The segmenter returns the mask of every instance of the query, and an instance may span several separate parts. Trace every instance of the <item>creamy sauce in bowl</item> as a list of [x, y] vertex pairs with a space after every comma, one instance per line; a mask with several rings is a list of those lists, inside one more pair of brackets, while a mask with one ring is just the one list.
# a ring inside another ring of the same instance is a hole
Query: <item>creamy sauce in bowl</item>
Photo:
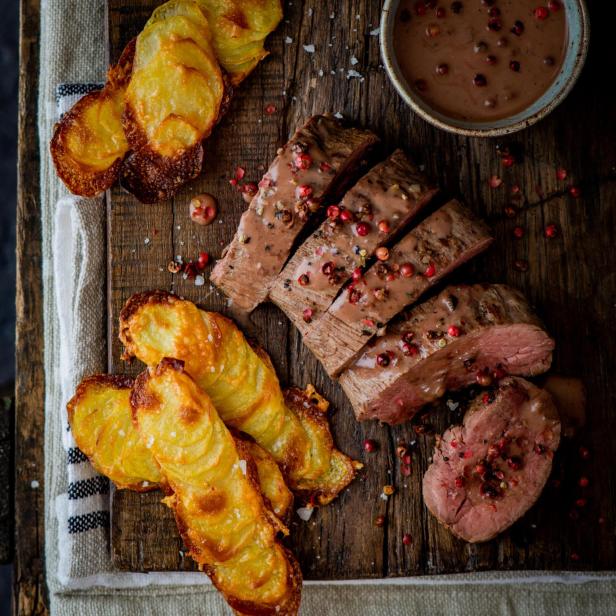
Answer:
[[561, 70], [567, 47], [568, 36], [565, 6], [558, 0], [463, 0], [439, 3], [434, 0], [400, 0], [393, 30], [393, 48], [402, 74], [417, 96], [434, 109], [449, 117], [467, 121], [484, 122], [513, 116], [528, 108], [548, 90]]

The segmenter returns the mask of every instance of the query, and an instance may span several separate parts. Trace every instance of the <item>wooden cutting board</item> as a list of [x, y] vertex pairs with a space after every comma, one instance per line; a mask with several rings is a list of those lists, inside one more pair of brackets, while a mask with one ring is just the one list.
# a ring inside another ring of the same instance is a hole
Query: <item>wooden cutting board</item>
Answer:
[[[593, 56], [580, 82], [566, 103], [541, 124], [503, 141], [520, 152], [520, 161], [511, 169], [502, 169], [496, 141], [460, 138], [436, 130], [414, 116], [393, 90], [381, 66], [377, 34], [381, 5], [378, 0], [311, 2], [296, 0], [285, 7], [285, 20], [267, 43], [271, 54], [238, 91], [225, 118], [206, 145], [205, 173], [169, 202], [145, 206], [118, 188], [112, 190], [108, 206], [109, 370], [137, 374], [142, 365], [127, 366], [121, 361], [116, 322], [123, 303], [134, 292], [157, 288], [172, 290], [212, 310], [227, 312], [224, 297], [211, 288], [169, 273], [166, 264], [176, 255], [194, 259], [202, 249], [217, 257], [232, 237], [245, 203], [229, 182], [239, 165], [246, 170], [246, 179], [258, 181], [279, 148], [297, 125], [312, 113], [337, 111], [380, 134], [389, 150], [401, 145], [413, 154], [449, 194], [459, 196], [491, 223], [498, 241], [492, 250], [459, 273], [456, 280], [504, 282], [524, 290], [557, 340], [554, 370], [583, 378], [588, 390], [588, 425], [577, 437], [564, 442], [556, 461], [554, 475], [561, 487], [548, 487], [535, 508], [509, 532], [484, 545], [472, 546], [455, 539], [429, 515], [420, 498], [420, 482], [434, 444], [434, 436], [420, 436], [411, 477], [402, 477], [395, 452], [396, 444], [417, 438], [411, 426], [389, 427], [356, 422], [341, 389], [327, 377], [281, 312], [271, 305], [261, 306], [252, 317], [251, 333], [271, 355], [283, 384], [313, 384], [332, 401], [334, 437], [341, 449], [366, 464], [359, 478], [331, 505], [319, 510], [308, 523], [293, 519], [290, 542], [308, 579], [370, 578], [483, 570], [532, 569], [605, 569], [614, 566], [616, 493], [613, 469], [616, 456], [616, 420], [614, 386], [616, 276], [612, 251], [616, 195], [613, 142], [602, 126], [610, 116], [609, 102], [593, 89]], [[160, 493], [115, 492], [113, 503], [112, 540], [114, 562], [120, 569], [138, 571], [194, 569], [191, 559], [185, 557], [170, 513], [159, 503]], [[110, 54], [114, 61], [127, 41], [139, 31], [158, 2], [150, 0], [109, 0]], [[187, 206], [192, 195], [207, 191], [219, 197], [220, 217], [212, 226], [200, 227], [190, 223]], [[568, 182], [557, 181], [555, 171], [560, 165], [582, 186], [582, 197], [574, 200], [567, 193]], [[436, 431], [442, 431], [454, 418], [444, 405], [431, 419]], [[590, 486], [583, 491], [588, 505], [577, 510], [573, 502], [583, 494], [577, 483], [581, 474], [590, 478]], [[546, 223], [557, 223], [561, 237], [547, 241], [542, 234]], [[378, 442], [378, 452], [365, 455], [361, 443], [368, 437]], [[385, 484], [394, 484], [397, 493], [386, 502], [379, 497]], [[494, 190], [487, 185], [490, 175], [502, 176], [504, 185]], [[520, 211], [510, 220], [503, 211], [512, 201]], [[517, 258], [529, 261], [526, 273], [513, 268]], [[515, 224], [526, 229], [524, 239], [513, 239]], [[590, 459], [582, 460], [578, 451], [581, 446], [589, 447]], [[522, 199], [512, 199], [513, 185], [519, 185]], [[376, 528], [374, 518], [385, 515], [386, 525]], [[405, 532], [413, 538], [410, 547], [401, 542]], [[346, 77], [351, 67], [363, 77]], [[316, 51], [309, 54], [302, 46], [314, 44]], [[271, 116], [265, 110], [269, 104], [277, 108]], [[576, 119], [584, 114], [584, 129]]]

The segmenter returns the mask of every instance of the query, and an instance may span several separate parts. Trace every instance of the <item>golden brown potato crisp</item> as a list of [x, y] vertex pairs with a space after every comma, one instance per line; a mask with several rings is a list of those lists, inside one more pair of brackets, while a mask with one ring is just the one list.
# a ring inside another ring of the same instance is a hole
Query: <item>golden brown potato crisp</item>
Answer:
[[[150, 451], [142, 442], [132, 420], [130, 397], [133, 381], [130, 377], [106, 375], [94, 375], [83, 380], [68, 405], [69, 421], [74, 438], [81, 451], [87, 455], [96, 470], [113, 481], [116, 487], [142, 491], [158, 488], [162, 478], [159, 468]], [[237, 436], [243, 439], [256, 466], [259, 484], [263, 494], [275, 514], [285, 523], [290, 517], [293, 495], [287, 487], [280, 470], [270, 454], [248, 438]]]
[[327, 407], [320, 398], [295, 389], [283, 394], [271, 362], [263, 351], [253, 349], [233, 322], [219, 314], [199, 310], [195, 304], [163, 291], [152, 291], [132, 296], [120, 314], [120, 338], [126, 349], [126, 359], [135, 356], [149, 366], [156, 366], [164, 357], [174, 357], [185, 362], [186, 370], [209, 396], [226, 424], [249, 435], [274, 457], [281, 468], [292, 491], [312, 503], [327, 504], [350, 483], [361, 466], [335, 448], [326, 413]]
[[283, 526], [265, 504], [259, 490], [256, 467], [244, 442], [233, 437], [218, 415], [210, 399], [184, 371], [180, 361], [165, 359], [155, 368], [150, 368], [137, 378], [131, 397], [134, 418], [141, 436], [158, 464], [170, 493], [163, 501], [173, 510], [179, 530], [191, 556], [210, 577], [232, 608], [243, 614], [295, 615], [298, 611], [301, 591], [301, 572], [293, 555], [281, 545], [276, 536]]

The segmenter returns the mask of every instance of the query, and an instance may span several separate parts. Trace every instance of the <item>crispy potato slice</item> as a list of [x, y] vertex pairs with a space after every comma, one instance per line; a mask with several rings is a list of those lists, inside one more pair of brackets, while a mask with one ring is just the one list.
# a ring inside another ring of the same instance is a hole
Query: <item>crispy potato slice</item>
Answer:
[[204, 12], [194, 0], [171, 0], [155, 11], [137, 38], [132, 74], [126, 91], [123, 125], [132, 153], [127, 157], [122, 170], [122, 184], [143, 202], [154, 202], [170, 197], [180, 186], [200, 173], [203, 161], [203, 140], [207, 137], [218, 120], [226, 94], [226, 85], [214, 51], [209, 25]]
[[163, 291], [152, 291], [132, 296], [120, 314], [120, 338], [126, 349], [125, 358], [136, 357], [149, 366], [156, 366], [164, 357], [174, 357], [185, 362], [186, 370], [208, 394], [226, 424], [252, 436], [279, 464], [292, 491], [313, 503], [327, 504], [350, 483], [360, 465], [335, 449], [325, 410], [313, 402], [315, 396], [300, 396], [300, 390], [293, 390], [286, 402], [271, 362], [263, 351], [253, 349], [233, 322], [216, 313], [201, 311], [194, 304]]
[[134, 381], [130, 377], [111, 375], [94, 375], [83, 380], [78, 387], [75, 394], [67, 405], [69, 421], [74, 438], [79, 448], [90, 460], [96, 470], [111, 479], [118, 488], [124, 488], [140, 491], [156, 489], [161, 479], [160, 471], [151, 454], [142, 442], [133, 425], [130, 409], [130, 394]]
[[165, 358], [157, 367], [148, 369], [137, 378], [131, 397], [134, 418], [142, 438], [158, 463], [170, 493], [163, 502], [174, 511], [178, 527], [191, 556], [210, 577], [232, 608], [244, 614], [298, 614], [301, 589], [301, 572], [293, 555], [281, 545], [276, 536], [282, 524], [266, 507], [258, 487], [256, 468], [247, 448], [241, 440], [235, 440], [218, 415], [210, 399], [184, 371], [180, 361]]
[[106, 85], [102, 90], [90, 93], [81, 98], [61, 119], [56, 125], [50, 145], [51, 154], [58, 175], [72, 193], [83, 196], [92, 197], [110, 188], [117, 180], [120, 174], [122, 162], [128, 151], [129, 147], [122, 124], [122, 116], [124, 108], [124, 94], [131, 72], [136, 43], [133, 39], [126, 47], [118, 63], [109, 70]]
[[229, 75], [232, 85], [238, 85], [268, 53], [263, 46], [265, 38], [276, 29], [282, 18], [282, 6], [280, 0], [197, 0], [207, 15], [213, 35], [213, 42], [217, 58]]
[[[75, 395], [68, 404], [69, 421], [74, 438], [82, 452], [87, 455], [98, 472], [107, 476], [119, 488], [125, 488], [141, 491], [158, 488], [162, 478], [150, 451], [143, 444], [133, 423], [130, 402], [130, 391], [134, 382], [129, 377], [106, 375], [95, 375], [85, 379], [79, 385]], [[244, 441], [256, 465], [260, 487], [274, 513], [283, 521], [288, 521], [294, 496], [286, 486], [281, 472], [271, 455], [250, 439], [237, 435]]]

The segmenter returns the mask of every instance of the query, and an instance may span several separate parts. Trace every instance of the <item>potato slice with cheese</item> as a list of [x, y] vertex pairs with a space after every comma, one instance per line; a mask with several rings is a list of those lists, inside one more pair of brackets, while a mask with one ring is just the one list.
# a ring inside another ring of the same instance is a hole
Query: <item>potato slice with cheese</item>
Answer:
[[217, 58], [229, 76], [233, 85], [239, 84], [268, 53], [264, 48], [264, 40], [278, 25], [282, 18], [282, 8], [280, 0], [197, 0], [207, 15], [213, 35], [213, 42]]
[[50, 146], [51, 153], [58, 175], [70, 191], [81, 196], [92, 197], [110, 188], [119, 178], [122, 162], [128, 151], [129, 147], [122, 124], [122, 116], [124, 109], [124, 94], [131, 72], [135, 44], [132, 40], [124, 51], [118, 63], [109, 70], [107, 82], [102, 90], [89, 93], [80, 99], [56, 124]]
[[199, 310], [196, 305], [163, 291], [151, 291], [131, 297], [120, 314], [120, 338], [126, 348], [125, 358], [135, 356], [149, 366], [154, 366], [165, 357], [174, 357], [185, 362], [186, 370], [208, 394], [226, 424], [248, 434], [273, 456], [282, 469], [289, 485], [294, 493], [314, 502], [326, 504], [351, 482], [360, 465], [335, 449], [326, 414], [328, 404], [314, 394], [292, 389], [284, 396], [269, 358], [263, 351], [253, 349], [233, 322], [219, 314]]
[[[97, 375], [84, 379], [78, 387], [74, 396], [68, 404], [69, 421], [74, 438], [79, 448], [90, 460], [97, 471], [111, 479], [118, 488], [127, 488], [140, 491], [159, 487], [161, 477], [158, 465], [154, 460], [150, 451], [142, 442], [133, 423], [129, 396], [134, 381], [127, 376]], [[235, 435], [242, 438], [256, 465], [260, 488], [275, 514], [284, 521], [288, 519], [294, 496], [287, 487], [280, 470], [271, 456], [252, 440]]]
[[194, 0], [171, 0], [154, 12], [137, 39], [132, 75], [126, 91], [123, 125], [132, 152], [125, 161], [122, 171], [121, 183], [144, 203], [155, 202], [172, 196], [180, 186], [200, 173], [203, 162], [203, 141], [210, 133], [219, 118], [224, 100], [228, 94], [221, 69], [215, 55], [210, 28], [204, 12]]
[[126, 488], [139, 491], [157, 488], [161, 478], [158, 466], [143, 443], [133, 425], [130, 407], [130, 397], [133, 381], [130, 377], [111, 375], [94, 375], [83, 380], [78, 387], [75, 394], [67, 405], [69, 421], [73, 435], [78, 447], [90, 460], [96, 470], [111, 479], [118, 488]]
[[137, 378], [131, 397], [134, 418], [142, 438], [160, 467], [165, 482], [171, 494], [162, 501], [173, 510], [178, 527], [191, 556], [209, 576], [233, 609], [245, 614], [297, 614], [301, 590], [301, 574], [295, 558], [282, 546], [276, 536], [282, 525], [265, 504], [258, 487], [256, 467], [245, 444], [233, 437], [218, 415], [210, 399], [184, 371], [180, 361], [165, 358], [157, 367], [148, 369]]

